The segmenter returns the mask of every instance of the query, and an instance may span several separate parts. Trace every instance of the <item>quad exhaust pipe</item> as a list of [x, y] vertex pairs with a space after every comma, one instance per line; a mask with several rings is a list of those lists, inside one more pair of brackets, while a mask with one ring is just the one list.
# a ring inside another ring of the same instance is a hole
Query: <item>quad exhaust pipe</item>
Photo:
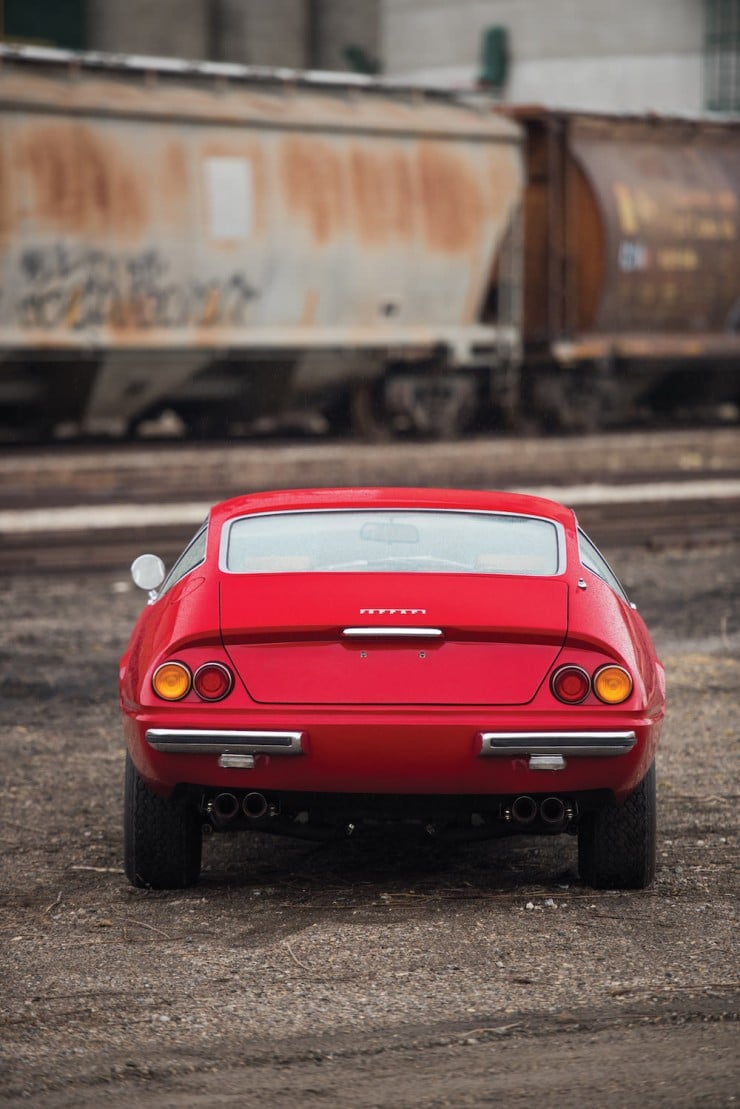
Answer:
[[208, 809], [219, 821], [224, 822], [232, 820], [241, 812], [248, 818], [254, 820], [260, 819], [268, 813], [269, 808], [267, 799], [261, 793], [252, 791], [246, 794], [241, 802], [235, 794], [228, 792], [219, 793], [209, 804]]
[[573, 808], [569, 806], [560, 798], [553, 796], [546, 798], [539, 803], [532, 797], [528, 795], [520, 795], [512, 803], [510, 809], [504, 810], [504, 818], [511, 821], [520, 827], [525, 827], [533, 824], [538, 818], [549, 830], [554, 831], [562, 829], [574, 816]]
[[[538, 820], [550, 831], [558, 831], [564, 828], [573, 818], [575, 814], [574, 808], [555, 795], [548, 797], [538, 803], [531, 795], [519, 795], [502, 813], [503, 818], [522, 828], [532, 825]], [[241, 812], [248, 820], [260, 820], [267, 815], [275, 816], [279, 810], [277, 805], [271, 804], [261, 792], [251, 791], [240, 800], [238, 796], [230, 792], [218, 793], [208, 805], [208, 811], [219, 821], [224, 823], [232, 820]], [[427, 834], [433, 834], [433, 827], [427, 826]]]

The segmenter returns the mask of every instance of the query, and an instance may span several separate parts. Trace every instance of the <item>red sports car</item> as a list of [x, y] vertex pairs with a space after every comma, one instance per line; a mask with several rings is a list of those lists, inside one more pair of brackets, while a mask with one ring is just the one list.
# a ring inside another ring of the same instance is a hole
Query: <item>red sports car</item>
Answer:
[[595, 888], [640, 888], [652, 882], [655, 865], [655, 753], [664, 714], [664, 673], [647, 630], [611, 569], [567, 508], [548, 500], [515, 494], [423, 489], [360, 488], [277, 492], [244, 496], [218, 504], [165, 578], [161, 560], [145, 554], [132, 567], [135, 582], [151, 592], [121, 663], [121, 704], [128, 748], [125, 783], [125, 867], [135, 886], [184, 887], [199, 879], [203, 826], [219, 831], [248, 829], [319, 838], [362, 828], [364, 821], [413, 821], [432, 834], [477, 838], [518, 833], [577, 832], [580, 876]]

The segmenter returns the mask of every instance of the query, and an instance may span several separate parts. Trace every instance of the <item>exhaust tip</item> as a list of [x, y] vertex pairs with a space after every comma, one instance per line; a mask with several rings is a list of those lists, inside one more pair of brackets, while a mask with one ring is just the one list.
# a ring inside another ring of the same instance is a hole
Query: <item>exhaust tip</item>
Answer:
[[530, 824], [536, 819], [537, 813], [537, 805], [535, 799], [527, 795], [523, 795], [516, 798], [511, 807], [511, 812], [512, 818], [516, 823], [524, 825]]
[[237, 814], [239, 810], [239, 803], [237, 798], [234, 794], [228, 793], [220, 793], [215, 798], [213, 802], [213, 812], [221, 819], [226, 820], [233, 819]]
[[566, 816], [566, 811], [564, 803], [560, 798], [554, 797], [549, 797], [542, 801], [540, 808], [540, 815], [543, 822], [549, 825], [558, 825], [564, 823]]
[[266, 798], [261, 793], [255, 792], [251, 792], [245, 795], [242, 804], [242, 810], [245, 816], [252, 819], [259, 819], [267, 814], [268, 808], [268, 804]]

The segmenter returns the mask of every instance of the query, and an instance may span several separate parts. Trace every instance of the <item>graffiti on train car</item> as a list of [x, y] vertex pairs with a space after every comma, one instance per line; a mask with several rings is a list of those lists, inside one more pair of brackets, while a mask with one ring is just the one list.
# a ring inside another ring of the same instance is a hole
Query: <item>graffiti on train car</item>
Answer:
[[158, 250], [150, 249], [127, 257], [97, 248], [72, 248], [59, 243], [44, 247], [26, 248], [19, 260], [21, 294], [17, 302], [17, 313], [22, 326], [29, 328], [82, 330], [98, 326], [126, 329], [239, 326], [245, 322], [245, 309], [260, 294], [243, 272], [235, 270], [224, 276], [205, 278], [177, 278], [170, 263]]
[[[738, 200], [730, 190], [687, 190], [661, 183], [660, 191], [654, 185], [652, 194], [645, 187], [631, 188], [629, 183], [615, 182], [613, 189], [617, 206], [620, 227], [625, 234], [635, 234], [642, 229], [649, 228], [653, 234], [668, 238], [735, 242], [737, 231]], [[659, 191], [660, 196], [653, 195]]]
[[[644, 188], [631, 189], [628, 184], [618, 182], [613, 185], [620, 229], [627, 238], [620, 244], [618, 256], [619, 270], [625, 274], [655, 270], [665, 273], [681, 273], [712, 269], [705, 256], [711, 251], [715, 269], [722, 278], [730, 279], [735, 265], [735, 253], [738, 230], [737, 223], [738, 201], [730, 191], [686, 190], [662, 187], [663, 206]], [[661, 289], [654, 289], [654, 299], [659, 299]], [[646, 234], [650, 243], [636, 237]]]

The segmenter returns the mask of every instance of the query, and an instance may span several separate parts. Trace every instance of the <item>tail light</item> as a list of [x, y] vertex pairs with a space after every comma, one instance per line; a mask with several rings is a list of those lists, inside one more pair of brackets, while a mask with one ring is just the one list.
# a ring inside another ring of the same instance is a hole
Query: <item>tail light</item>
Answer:
[[591, 686], [591, 681], [587, 672], [580, 667], [573, 665], [567, 665], [559, 668], [553, 675], [551, 681], [551, 687], [554, 694], [559, 700], [567, 704], [576, 704], [582, 702], [589, 693]]
[[201, 666], [196, 670], [193, 680], [193, 687], [200, 698], [209, 701], [217, 701], [226, 697], [233, 687], [233, 676], [230, 670], [222, 663], [210, 662]]
[[619, 704], [626, 700], [632, 692], [633, 684], [630, 674], [623, 667], [612, 665], [602, 666], [595, 674], [593, 682], [594, 691], [600, 700], [608, 704]]
[[192, 683], [192, 675], [187, 666], [179, 662], [168, 662], [159, 666], [154, 673], [152, 679], [152, 685], [155, 693], [164, 700], [173, 701], [182, 700], [190, 690]]

